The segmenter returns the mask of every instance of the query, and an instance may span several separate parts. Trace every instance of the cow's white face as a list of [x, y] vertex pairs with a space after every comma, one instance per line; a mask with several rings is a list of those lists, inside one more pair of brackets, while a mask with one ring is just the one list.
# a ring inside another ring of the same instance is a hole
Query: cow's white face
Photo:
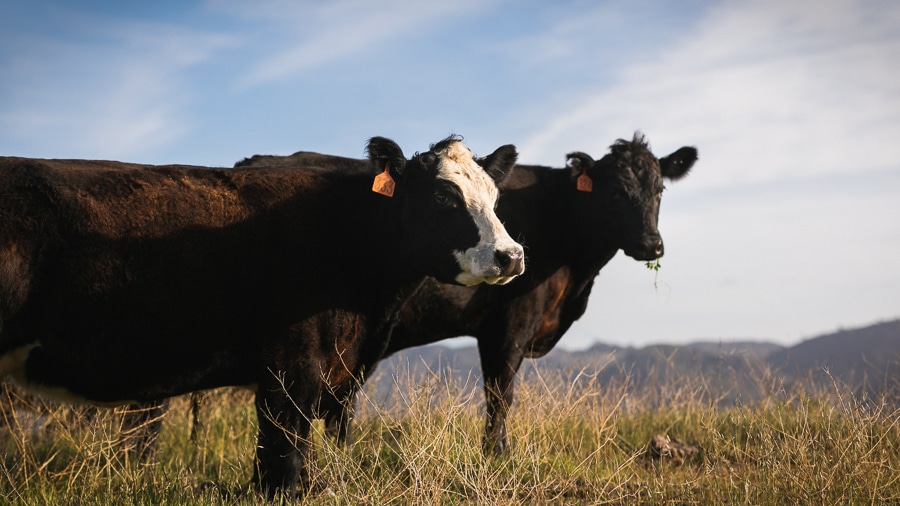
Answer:
[[458, 141], [450, 144], [444, 149], [435, 153], [440, 159], [437, 178], [453, 184], [459, 191], [465, 208], [478, 230], [479, 241], [476, 245], [465, 250], [455, 250], [454, 255], [462, 272], [455, 278], [457, 282], [464, 285], [473, 285], [483, 281], [492, 284], [505, 284], [524, 271], [524, 254], [522, 246], [512, 239], [494, 212], [499, 195], [496, 183], [476, 161], [471, 151], [462, 142]]

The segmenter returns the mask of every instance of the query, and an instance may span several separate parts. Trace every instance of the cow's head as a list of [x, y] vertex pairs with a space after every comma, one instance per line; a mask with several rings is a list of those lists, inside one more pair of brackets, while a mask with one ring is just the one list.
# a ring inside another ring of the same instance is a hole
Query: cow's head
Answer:
[[403, 227], [415, 261], [428, 263], [419, 267], [440, 281], [471, 285], [483, 282], [494, 284], [505, 284], [524, 271], [523, 247], [511, 238], [494, 212], [499, 194], [497, 186], [508, 175], [518, 156], [513, 145], [502, 146], [485, 158], [475, 158], [459, 137], [452, 136], [433, 145], [427, 152], [418, 153], [407, 161], [398, 145], [389, 139], [376, 137], [369, 141], [367, 151], [371, 162], [378, 173], [390, 166], [390, 173], [396, 180], [396, 196], [402, 199], [402, 213]]
[[[618, 247], [634, 259], [650, 261], [660, 258], [664, 252], [663, 241], [657, 227], [659, 207], [664, 186], [663, 179], [677, 180], [685, 176], [697, 159], [697, 150], [692, 147], [683, 147], [668, 156], [658, 159], [652, 153], [643, 135], [636, 133], [631, 141], [617, 140], [610, 148], [610, 152], [597, 162], [588, 155], [580, 152], [572, 153], [567, 156], [573, 187], [581, 187], [581, 191], [576, 191], [578, 202], [576, 207], [584, 219], [591, 220], [591, 216], [606, 221], [596, 227], [611, 231]], [[582, 185], [578, 185], [578, 178], [586, 175], [591, 181], [582, 181]], [[592, 184], [591, 191], [585, 191]]]

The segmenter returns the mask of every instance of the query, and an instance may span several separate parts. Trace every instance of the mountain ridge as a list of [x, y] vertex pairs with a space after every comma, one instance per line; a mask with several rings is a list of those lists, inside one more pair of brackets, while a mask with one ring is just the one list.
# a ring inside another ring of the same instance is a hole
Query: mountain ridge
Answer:
[[[714, 393], [727, 403], [763, 397], [758, 381], [761, 376], [774, 376], [787, 388], [802, 381], [823, 384], [837, 380], [858, 394], [877, 395], [884, 393], [900, 394], [900, 319], [815, 336], [792, 346], [783, 346], [772, 342], [747, 340], [735, 342], [704, 340], [682, 345], [657, 344], [640, 347], [620, 347], [599, 342], [579, 352], [555, 348], [543, 358], [524, 361], [519, 376], [538, 374], [557, 377], [564, 382], [582, 381], [587, 377], [602, 386], [627, 381], [634, 388], [657, 388], [664, 383], [701, 381], [715, 389], [718, 380], [722, 392]], [[438, 343], [402, 351], [385, 360], [376, 370], [373, 380], [377, 383], [373, 395], [379, 395], [395, 385], [397, 376], [406, 376], [406, 381], [420, 381], [429, 374], [435, 374], [447, 381], [453, 380], [473, 388], [481, 388], [480, 363], [476, 346], [448, 347]]]

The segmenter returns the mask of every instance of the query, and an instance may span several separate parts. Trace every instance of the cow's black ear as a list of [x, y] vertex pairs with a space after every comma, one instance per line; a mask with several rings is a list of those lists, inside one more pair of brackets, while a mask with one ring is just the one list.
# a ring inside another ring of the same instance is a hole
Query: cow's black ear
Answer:
[[674, 181], [683, 178], [687, 174], [698, 158], [698, 153], [696, 148], [686, 146], [663, 158], [659, 159], [661, 174], [666, 178]]
[[402, 176], [406, 165], [406, 159], [401, 149], [398, 144], [391, 140], [383, 137], [372, 137], [367, 144], [366, 151], [369, 159], [372, 163], [373, 167], [376, 172], [382, 172], [388, 163], [390, 163], [391, 173], [396, 176]]
[[570, 171], [570, 175], [574, 178], [576, 178], [589, 168], [593, 166], [595, 163], [594, 159], [588, 154], [581, 152], [573, 152], [566, 155], [566, 164]]
[[517, 159], [518, 155], [517, 151], [514, 145], [509, 144], [497, 148], [492, 154], [475, 160], [495, 182], [498, 186], [503, 183], [510, 173]]

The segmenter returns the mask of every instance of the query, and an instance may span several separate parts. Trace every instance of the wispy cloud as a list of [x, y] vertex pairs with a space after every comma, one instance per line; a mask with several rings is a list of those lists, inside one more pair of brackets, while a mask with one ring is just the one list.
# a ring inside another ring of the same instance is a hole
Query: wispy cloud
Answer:
[[233, 41], [220, 35], [198, 32], [162, 24], [86, 18], [78, 14], [79, 20], [76, 37], [59, 40], [48, 38], [29, 40], [25, 33], [20, 45], [24, 49], [9, 57], [9, 71], [3, 78], [10, 97], [0, 113], [0, 127], [5, 138], [41, 147], [33, 154], [49, 156], [116, 157], [148, 152], [183, 135], [188, 130], [189, 120], [183, 111], [189, 102], [190, 94], [183, 85], [181, 73], [203, 62], [218, 49], [231, 45]]
[[348, 56], [373, 50], [386, 41], [404, 38], [415, 39], [428, 35], [430, 29], [443, 18], [468, 14], [472, 11], [487, 7], [491, 2], [472, 0], [448, 2], [415, 2], [396, 0], [374, 4], [363, 0], [342, 0], [324, 3], [312, 2], [287, 2], [280, 0], [249, 3], [226, 0], [208, 1], [208, 7], [262, 23], [258, 26], [264, 36], [272, 40], [261, 45], [273, 50], [250, 69], [240, 82], [244, 87], [252, 87], [300, 75], [326, 63], [335, 63]]
[[883, 168], [896, 163], [900, 150], [894, 139], [900, 138], [900, 68], [894, 63], [900, 51], [900, 32], [896, 32], [900, 7], [885, 3], [878, 4], [878, 12], [870, 12], [867, 2], [853, 2], [810, 8], [802, 3], [762, 2], [726, 2], [709, 12], [693, 34], [645, 61], [638, 61], [622, 70], [614, 86], [572, 99], [571, 105], [522, 144], [526, 157], [540, 159], [555, 157], [564, 150], [597, 145], [599, 139], [613, 139], [641, 127], [653, 141], [672, 146], [684, 143], [699, 143], [704, 161], [714, 160], [723, 168], [703, 179], [703, 184], [716, 185], [732, 182], [760, 181], [832, 171], [856, 170], [860, 153], [865, 153], [868, 168]]

